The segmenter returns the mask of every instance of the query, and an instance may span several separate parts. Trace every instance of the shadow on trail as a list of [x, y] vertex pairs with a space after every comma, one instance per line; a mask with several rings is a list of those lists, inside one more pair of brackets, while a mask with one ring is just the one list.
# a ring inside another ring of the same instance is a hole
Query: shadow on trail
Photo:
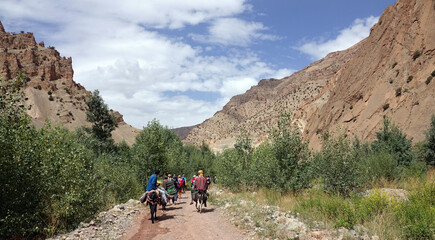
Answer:
[[176, 204], [175, 206], [173, 205], [172, 205], [168, 207], [167, 205], [166, 210], [163, 211], [167, 211], [180, 209], [183, 207], [176, 207]]
[[214, 212], [215, 210], [215, 208], [203, 208], [201, 212], [201, 213]]
[[174, 219], [175, 215], [171, 215], [165, 214], [163, 215], [158, 217], [157, 222], [162, 221], [164, 221], [170, 219]]

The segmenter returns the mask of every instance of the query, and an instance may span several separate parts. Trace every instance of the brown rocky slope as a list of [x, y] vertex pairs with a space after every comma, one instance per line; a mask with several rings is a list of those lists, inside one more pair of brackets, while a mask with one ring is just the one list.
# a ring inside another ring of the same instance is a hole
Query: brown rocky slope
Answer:
[[418, 142], [424, 138], [424, 131], [429, 125], [430, 115], [435, 113], [435, 99], [434, 80], [427, 85], [425, 81], [435, 69], [434, 57], [435, 51], [435, 2], [431, 0], [398, 0], [395, 5], [387, 8], [376, 25], [372, 28], [370, 36], [354, 46], [344, 51], [333, 53], [290, 76], [280, 80], [263, 80], [244, 94], [233, 97], [223, 109], [191, 131], [184, 141], [187, 143], [200, 144], [203, 140], [215, 150], [221, 150], [226, 147], [232, 147], [241, 129], [246, 130], [257, 144], [264, 140], [269, 129], [276, 121], [281, 111], [295, 113], [294, 118], [306, 138], [310, 140], [311, 147], [319, 149], [320, 145], [319, 137], [326, 128], [334, 129], [337, 125], [365, 140], [374, 138], [374, 133], [381, 127], [383, 116], [388, 116], [408, 135]]
[[382, 15], [377, 24], [372, 28], [370, 36], [364, 40], [352, 59], [335, 75], [316, 97], [304, 103], [296, 114], [295, 118], [308, 123], [303, 130], [305, 135], [310, 141], [312, 147], [319, 148], [320, 143], [319, 136], [326, 128], [333, 129], [338, 126], [363, 139], [373, 139], [377, 130], [381, 127], [384, 116], [388, 117], [400, 127], [405, 133], [416, 141], [424, 140], [424, 131], [428, 128], [431, 114], [435, 114], [435, 81], [425, 83], [435, 69], [435, 0], [398, 0], [394, 6], [389, 6]]
[[[342, 67], [346, 63], [352, 58], [354, 54], [359, 48], [359, 43], [347, 50], [328, 54], [326, 57], [310, 65], [288, 77], [279, 80], [275, 79], [262, 79], [257, 86], [253, 86], [246, 93], [232, 97], [230, 101], [218, 112], [211, 118], [206, 120], [191, 131], [184, 141], [186, 143], [201, 144], [203, 140], [217, 151], [227, 148], [232, 148], [242, 129], [248, 133], [254, 140], [254, 144], [259, 144], [266, 138], [272, 125], [276, 123], [280, 116], [281, 112], [285, 112], [292, 113], [296, 111], [299, 105], [308, 99], [317, 95], [329, 79], [337, 73]], [[302, 127], [306, 125], [301, 121]]]
[[[19, 71], [26, 74], [29, 78], [25, 85], [24, 90], [26, 97], [25, 105], [28, 106], [27, 112], [31, 118], [34, 125], [40, 127], [45, 124], [45, 120], [48, 119], [54, 124], [62, 124], [69, 129], [73, 130], [74, 128], [90, 124], [86, 121], [85, 98], [91, 93], [82, 86], [73, 80], [72, 58], [61, 57], [58, 51], [53, 47], [46, 48], [43, 42], [37, 44], [32, 33], [7, 33], [0, 21], [0, 76], [7, 79], [15, 77]], [[124, 122], [120, 113], [114, 112], [118, 119], [118, 126], [112, 133], [114, 140], [119, 142], [123, 140], [132, 145], [139, 130], [129, 125]]]

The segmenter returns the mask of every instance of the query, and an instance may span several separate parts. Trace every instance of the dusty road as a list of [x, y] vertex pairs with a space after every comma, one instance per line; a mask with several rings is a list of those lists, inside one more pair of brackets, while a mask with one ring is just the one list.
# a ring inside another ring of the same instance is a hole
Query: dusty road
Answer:
[[220, 239], [237, 240], [246, 239], [238, 229], [221, 216], [213, 206], [209, 206], [203, 209], [201, 214], [196, 211], [195, 205], [189, 205], [190, 201], [190, 192], [187, 192], [178, 200], [176, 205], [168, 206], [166, 211], [162, 211], [159, 206], [157, 215], [158, 219], [153, 225], [150, 220], [149, 210], [140, 215], [136, 220], [132, 227], [128, 232], [125, 239], [130, 240], [142, 240], [146, 239], [161, 240], [165, 239], [178, 240], [189, 240], [193, 239], [212, 240]]

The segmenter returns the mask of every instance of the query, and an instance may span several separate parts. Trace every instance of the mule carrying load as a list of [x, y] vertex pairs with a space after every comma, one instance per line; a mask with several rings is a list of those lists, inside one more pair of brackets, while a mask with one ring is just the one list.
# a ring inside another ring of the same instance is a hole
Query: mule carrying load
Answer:
[[[208, 195], [207, 191], [208, 187], [207, 179], [203, 177], [203, 171], [201, 170], [197, 172], [201, 175], [195, 179], [194, 185], [194, 189], [192, 191], [192, 198], [194, 202], [195, 200], [195, 206], [197, 209], [197, 211], [201, 213], [202, 210], [202, 206], [207, 207], [206, 203], [209, 195]], [[199, 202], [199, 207], [198, 205]]]

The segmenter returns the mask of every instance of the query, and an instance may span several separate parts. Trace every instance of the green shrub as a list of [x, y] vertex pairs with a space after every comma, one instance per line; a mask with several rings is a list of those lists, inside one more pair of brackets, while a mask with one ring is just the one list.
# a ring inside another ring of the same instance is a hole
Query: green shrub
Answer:
[[407, 83], [411, 82], [413, 80], [413, 76], [411, 74], [409, 77], [408, 75], [407, 82]]
[[311, 153], [308, 147], [308, 142], [302, 140], [298, 127], [294, 124], [292, 122], [289, 114], [282, 114], [277, 127], [272, 133], [272, 147], [278, 167], [277, 177], [275, 180], [282, 191], [297, 191], [308, 186], [310, 181], [308, 170], [309, 161], [311, 157]]
[[390, 180], [400, 178], [402, 170], [402, 168], [398, 168], [397, 159], [393, 155], [386, 151], [371, 151], [369, 154], [365, 154], [361, 157], [361, 161], [359, 163], [359, 168], [363, 178], [364, 178], [364, 182], [370, 183], [374, 183], [378, 181], [383, 178]]
[[426, 164], [434, 166], [435, 164], [435, 115], [432, 115], [431, 117], [431, 121], [430, 126], [427, 132], [425, 132], [426, 140], [426, 145], [425, 143], [426, 149], [425, 157], [426, 163]]
[[227, 149], [222, 152], [218, 157], [219, 161], [216, 170], [218, 174], [219, 183], [224, 185], [233, 189], [238, 189], [242, 182], [242, 178], [241, 174], [242, 170], [242, 162], [236, 150], [232, 149]]
[[388, 109], [389, 108], [389, 104], [388, 103], [383, 105], [383, 109], [384, 111]]
[[54, 99], [52, 95], [50, 95], [48, 99], [50, 100], [48, 101], [54, 101]]
[[425, 82], [427, 86], [429, 83], [430, 83], [433, 77], [431, 76], [429, 76], [426, 80]]
[[392, 66], [393, 70], [395, 68], [398, 63], [396, 62], [394, 62]]
[[351, 111], [353, 109], [353, 105], [352, 104], [349, 108]]
[[421, 56], [421, 51], [417, 50], [413, 53], [413, 58], [412, 56], [413, 60], [415, 60], [419, 57]]
[[435, 232], [435, 184], [429, 183], [424, 186], [421, 190], [417, 191], [409, 197], [409, 201], [403, 202], [396, 210], [397, 217], [400, 224], [403, 229], [403, 234], [405, 238], [410, 239], [433, 239]]
[[383, 122], [383, 126], [379, 132], [376, 132], [376, 140], [371, 144], [373, 151], [387, 151], [394, 156], [397, 161], [398, 165], [405, 166], [409, 166], [413, 160], [412, 149], [412, 143], [411, 139], [407, 139], [407, 135], [403, 133], [400, 129], [387, 118], [384, 118]]
[[403, 88], [397, 88], [395, 92], [396, 96], [397, 97], [401, 95], [402, 89]]
[[357, 155], [351, 146], [349, 141], [344, 133], [340, 133], [336, 136], [332, 136], [329, 132], [323, 134], [321, 155], [314, 159], [315, 168], [318, 176], [322, 178], [324, 183], [324, 187], [326, 191], [334, 193], [337, 192], [343, 195], [348, 195], [353, 190], [361, 186], [361, 178], [359, 177], [358, 166], [358, 159]]
[[256, 148], [252, 156], [252, 163], [250, 169], [250, 173], [249, 173], [251, 181], [250, 181], [254, 186], [265, 187], [273, 188], [277, 190], [279, 189], [277, 185], [274, 180], [277, 177], [276, 174], [278, 171], [278, 164], [273, 152], [272, 147], [269, 143], [266, 142]]
[[435, 69], [431, 74], [432, 77], [435, 77]]

